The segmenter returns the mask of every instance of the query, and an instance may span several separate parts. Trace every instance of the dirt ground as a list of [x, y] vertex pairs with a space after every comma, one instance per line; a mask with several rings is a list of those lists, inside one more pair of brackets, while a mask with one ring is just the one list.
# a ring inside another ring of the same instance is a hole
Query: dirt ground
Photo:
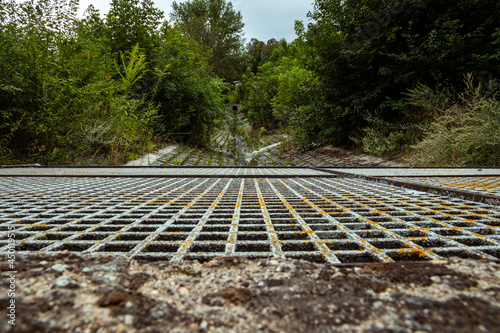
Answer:
[[500, 263], [477, 261], [454, 258], [447, 261], [385, 264], [372, 264], [361, 266], [340, 267], [290, 259], [274, 259], [248, 260], [241, 257], [217, 258], [208, 262], [187, 261], [179, 263], [137, 261], [115, 257], [83, 257], [68, 252], [53, 256], [17, 255], [15, 291], [15, 326], [9, 324], [6, 315], [9, 268], [7, 263], [0, 266], [2, 274], [0, 303], [4, 310], [0, 322], [0, 331], [15, 332], [254, 332], [493, 332], [500, 332]]

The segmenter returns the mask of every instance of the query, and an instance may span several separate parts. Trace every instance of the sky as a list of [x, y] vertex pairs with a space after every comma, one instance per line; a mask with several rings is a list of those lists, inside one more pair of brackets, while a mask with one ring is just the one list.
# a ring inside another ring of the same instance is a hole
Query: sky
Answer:
[[[233, 8], [241, 13], [245, 24], [244, 31], [244, 37], [248, 43], [252, 37], [265, 42], [272, 38], [279, 40], [283, 38], [290, 42], [297, 37], [294, 32], [294, 24], [295, 20], [302, 20], [307, 27], [307, 13], [313, 9], [313, 4], [314, 0], [232, 0]], [[79, 13], [82, 14], [89, 4], [93, 4], [95, 8], [100, 10], [101, 16], [109, 11], [109, 6], [110, 0], [80, 0], [80, 8]], [[163, 11], [168, 20], [171, 9], [171, 5], [175, 0], [154, 1], [156, 7]], [[177, 0], [178, 3], [185, 2], [182, 0]]]

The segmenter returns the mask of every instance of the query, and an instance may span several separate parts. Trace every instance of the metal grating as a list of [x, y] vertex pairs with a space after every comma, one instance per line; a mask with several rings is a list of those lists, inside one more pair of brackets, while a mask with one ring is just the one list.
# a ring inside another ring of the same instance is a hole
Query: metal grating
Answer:
[[437, 186], [449, 189], [452, 189], [468, 191], [498, 196], [500, 197], [500, 176], [492, 176], [488, 177], [448, 177], [444, 178], [440, 177], [411, 177], [413, 178], [395, 177], [391, 179], [403, 181], [409, 181], [425, 185]]
[[10, 225], [15, 225], [16, 252], [56, 253], [65, 250], [92, 255], [117, 255], [140, 259], [177, 261], [188, 259], [207, 260], [215, 256], [238, 255], [253, 258], [283, 256], [333, 263], [384, 262], [407, 260], [426, 260], [450, 256], [483, 259], [500, 259], [500, 210], [498, 206], [425, 193], [356, 178], [151, 178], [1, 177], [0, 182], [0, 253], [9, 249], [8, 232]]
[[378, 177], [420, 177], [424, 178], [431, 177], [435, 178], [446, 177], [472, 177], [473, 179], [477, 177], [500, 177], [500, 168], [480, 168], [482, 169], [474, 168], [418, 168], [386, 167], [356, 167], [352, 168], [338, 167], [336, 168], [320, 168], [323, 170], [333, 172], [342, 172], [356, 175], [360, 175]]
[[332, 176], [327, 172], [307, 168], [295, 167], [279, 168], [281, 167], [257, 167], [245, 168], [223, 167], [211, 168], [213, 167], [69, 167], [62, 168], [58, 167], [7, 167], [5, 168], [0, 168], [0, 176], [44, 177], [52, 177], [56, 176], [75, 177], [162, 177], [166, 178], [175, 177], [213, 177], [217, 176], [222, 177], [271, 177], [275, 176], [280, 177], [315, 177], [319, 176], [326, 177]]

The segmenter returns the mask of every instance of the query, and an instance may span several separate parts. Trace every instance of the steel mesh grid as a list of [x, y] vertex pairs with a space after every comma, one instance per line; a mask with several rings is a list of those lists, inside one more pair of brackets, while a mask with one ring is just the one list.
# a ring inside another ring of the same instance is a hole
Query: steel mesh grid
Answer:
[[278, 176], [282, 177], [289, 176], [329, 176], [329, 173], [318, 170], [297, 167], [291, 168], [268, 168], [264, 167], [240, 168], [222, 167], [214, 168], [206, 167], [202, 168], [196, 167], [129, 167], [115, 168], [111, 167], [85, 168], [74, 167], [70, 168], [44, 167], [10, 167], [8, 168], [0, 168], [0, 176], [28, 176], [32, 177], [43, 176], [82, 176], [86, 177], [97, 176], [118, 176], [127, 177], [156, 176], [171, 177], [194, 176]]
[[94, 255], [118, 255], [142, 259], [174, 260], [193, 259], [205, 260], [216, 256], [233, 255], [256, 257], [286, 256], [333, 263], [415, 260], [424, 260], [450, 256], [493, 259], [500, 258], [500, 211], [496, 206], [413, 191], [360, 179], [324, 178], [300, 179], [191, 179], [111, 178], [41, 178], [5, 177], [0, 180], [0, 252], [8, 251], [8, 225], [15, 224], [16, 251], [56, 253], [65, 250]]
[[414, 167], [410, 168], [400, 167], [337, 167], [333, 168], [329, 167], [322, 167], [321, 170], [337, 172], [342, 172], [356, 175], [360, 175], [378, 177], [407, 177], [413, 179], [413, 177], [420, 177], [424, 178], [431, 177], [435, 178], [448, 177], [454, 177], [458, 179], [462, 177], [469, 177], [473, 179], [476, 179], [480, 177], [500, 177], [500, 168], [451, 168], [433, 168], [429, 167], [423, 168]]
[[441, 187], [474, 192], [493, 195], [500, 196], [500, 177], [496, 176], [490, 176], [486, 177], [416, 177], [409, 178], [401, 177], [386, 177], [386, 178], [404, 181], [408, 181], [425, 185], [437, 186]]

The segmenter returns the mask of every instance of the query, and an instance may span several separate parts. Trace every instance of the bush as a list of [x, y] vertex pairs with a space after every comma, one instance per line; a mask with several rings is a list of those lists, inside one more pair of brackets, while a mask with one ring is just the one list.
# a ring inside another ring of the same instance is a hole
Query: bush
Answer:
[[[496, 96], [487, 97], [481, 93], [480, 87], [474, 87], [472, 76], [468, 75], [465, 81], [466, 85], [465, 91], [459, 95], [456, 103], [440, 112], [437, 118], [425, 132], [422, 141], [412, 147], [413, 151], [406, 161], [411, 165], [416, 166], [467, 166], [471, 167], [480, 166], [498, 167], [500, 163], [500, 102]], [[433, 104], [424, 99], [418, 100], [419, 93], [414, 91], [411, 103], [416, 104], [425, 104], [431, 108], [440, 109], [440, 105]]]
[[392, 132], [387, 136], [383, 135], [379, 129], [375, 128], [368, 127], [363, 129], [364, 135], [361, 137], [351, 137], [352, 140], [360, 147], [363, 152], [371, 154], [380, 156], [386, 154], [395, 150], [397, 146], [397, 137], [396, 133]]
[[123, 66], [124, 75], [121, 80], [113, 80], [112, 75], [119, 76], [106, 47], [99, 39], [88, 37], [93, 25], [88, 17], [80, 21], [76, 16], [77, 1], [51, 0], [40, 0], [35, 2], [13, 3], [0, 2], [0, 11], [4, 16], [0, 24], [0, 39], [3, 43], [0, 49], [0, 72], [10, 75], [0, 75], [0, 148], [1, 160], [31, 162], [46, 164], [77, 163], [123, 163], [130, 154], [139, 154], [152, 148], [151, 122], [157, 109], [154, 105], [133, 97], [131, 91], [144, 74], [144, 56], [138, 46], [122, 56], [129, 66]]
[[157, 63], [160, 68], [168, 65], [168, 72], [162, 79], [154, 96], [154, 102], [159, 105], [159, 122], [157, 128], [157, 132], [167, 138], [202, 146], [208, 143], [218, 120], [223, 117], [226, 109], [222, 92], [227, 86], [222, 79], [217, 78], [208, 64], [208, 59], [206, 54], [199, 50], [200, 46], [196, 42], [185, 37], [178, 31], [168, 28], [163, 30], [163, 34], [160, 44], [160, 51], [162, 58]]
[[264, 127], [269, 130], [285, 130], [295, 138], [296, 143], [304, 145], [318, 139], [320, 135], [322, 122], [321, 116], [324, 103], [319, 90], [319, 81], [317, 76], [311, 71], [307, 69], [301, 56], [304, 53], [299, 42], [289, 45], [283, 40], [280, 48], [275, 49], [270, 60], [258, 68], [256, 75], [249, 68], [239, 89], [242, 97], [243, 111], [254, 128]]

